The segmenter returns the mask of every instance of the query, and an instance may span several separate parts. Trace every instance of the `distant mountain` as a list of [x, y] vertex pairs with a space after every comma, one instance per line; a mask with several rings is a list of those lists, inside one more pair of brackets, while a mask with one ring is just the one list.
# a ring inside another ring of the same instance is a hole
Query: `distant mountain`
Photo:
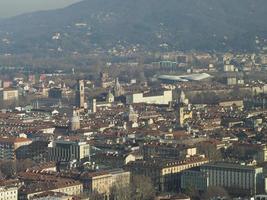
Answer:
[[191, 49], [202, 50], [255, 50], [259, 45], [261, 39], [267, 38], [267, 1], [265, 0], [86, 0], [62, 9], [50, 11], [37, 12], [23, 15], [0, 21], [0, 53], [17, 52], [17, 53], [30, 52], [51, 52], [55, 51], [60, 52], [86, 52], [99, 47], [111, 48], [115, 45], [125, 46], [138, 44], [144, 48], [151, 49], [159, 49], [166, 46], [170, 49], [191, 50]]

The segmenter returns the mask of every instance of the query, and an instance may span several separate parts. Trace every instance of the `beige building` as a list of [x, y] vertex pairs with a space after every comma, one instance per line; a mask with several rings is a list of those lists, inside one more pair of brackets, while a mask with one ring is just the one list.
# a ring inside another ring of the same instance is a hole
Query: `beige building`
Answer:
[[80, 178], [84, 185], [84, 190], [89, 193], [93, 192], [97, 192], [104, 195], [105, 199], [109, 199], [111, 192], [112, 187], [117, 185], [119, 187], [124, 187], [130, 184], [130, 172], [122, 170], [108, 170], [110, 171], [105, 171], [90, 173], [86, 173], [82, 174]]
[[244, 104], [243, 100], [230, 100], [228, 101], [223, 101], [219, 103], [219, 106], [226, 108], [234, 107], [235, 106], [241, 110], [244, 108]]
[[18, 90], [14, 89], [5, 89], [1, 91], [0, 94], [1, 98], [3, 101], [18, 100], [19, 96]]
[[80, 195], [83, 191], [83, 186], [81, 182], [70, 179], [62, 178], [53, 175], [47, 174], [40, 174], [35, 172], [31, 172], [29, 171], [27, 172], [23, 172], [18, 175], [20, 180], [24, 182], [24, 184], [19, 190], [19, 200], [28, 200], [35, 196], [39, 195], [45, 192], [51, 192], [62, 193], [70, 196], [73, 195]]
[[0, 200], [17, 200], [18, 198], [18, 188], [16, 187], [4, 187], [0, 186]]
[[182, 128], [184, 125], [186, 120], [191, 119], [192, 119], [193, 114], [192, 110], [188, 110], [187, 106], [180, 106], [179, 109], [178, 116], [179, 124]]

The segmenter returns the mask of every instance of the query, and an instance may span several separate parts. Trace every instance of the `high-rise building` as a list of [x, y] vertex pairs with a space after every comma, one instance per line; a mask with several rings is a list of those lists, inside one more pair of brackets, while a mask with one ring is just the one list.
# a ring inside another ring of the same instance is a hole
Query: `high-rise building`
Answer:
[[84, 81], [82, 80], [78, 80], [77, 83], [76, 93], [75, 106], [78, 108], [84, 108], [85, 100], [84, 85]]

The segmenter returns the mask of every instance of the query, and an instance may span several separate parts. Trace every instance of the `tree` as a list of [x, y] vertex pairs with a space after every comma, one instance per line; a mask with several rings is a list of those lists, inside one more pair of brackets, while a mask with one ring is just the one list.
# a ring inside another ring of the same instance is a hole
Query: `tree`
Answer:
[[8, 177], [11, 177], [15, 175], [16, 173], [16, 163], [13, 161], [2, 161], [0, 165], [0, 169], [3, 174]]
[[205, 155], [209, 160], [214, 161], [220, 160], [222, 158], [221, 151], [217, 149], [215, 145], [211, 144], [204, 143], [200, 143], [199, 145], [198, 143], [198, 150], [200, 153]]
[[3, 174], [1, 170], [0, 171], [0, 180], [5, 179], [5, 175]]
[[195, 188], [195, 186], [191, 184], [187, 184], [189, 185], [185, 188], [184, 193], [185, 194], [194, 199], [198, 199], [200, 194], [199, 195], [199, 191]]
[[127, 183], [123, 180], [122, 179], [118, 179], [118, 181], [117, 179], [111, 189], [111, 199], [114, 200], [130, 200], [131, 198], [131, 189], [130, 184]]
[[226, 199], [230, 199], [228, 192], [222, 187], [216, 186], [212, 186], [210, 187], [209, 187], [205, 193], [203, 193], [202, 197], [201, 195], [201, 199], [206, 200], [212, 199], [218, 197], [220, 197]]
[[104, 199], [104, 195], [97, 192], [98, 191], [94, 191], [89, 195], [89, 199], [92, 200], [103, 200]]
[[130, 200], [131, 198], [131, 190], [130, 185], [123, 186], [120, 181], [120, 183], [115, 184], [111, 189], [111, 199], [114, 200]]
[[154, 199], [155, 195], [155, 190], [152, 183], [150, 178], [145, 176], [135, 175], [137, 176], [133, 176], [131, 187], [132, 191], [132, 200], [150, 200]]

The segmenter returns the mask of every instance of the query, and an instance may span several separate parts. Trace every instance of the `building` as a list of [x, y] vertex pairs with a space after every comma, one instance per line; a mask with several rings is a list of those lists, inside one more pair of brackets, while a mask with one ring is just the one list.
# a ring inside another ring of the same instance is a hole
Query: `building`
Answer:
[[225, 72], [233, 72], [237, 70], [235, 66], [230, 64], [225, 64], [223, 70]]
[[70, 121], [70, 130], [72, 131], [76, 131], [80, 129], [80, 117], [79, 110], [75, 109], [73, 111], [73, 115]]
[[166, 71], [164, 70], [169, 71], [175, 71], [180, 68], [176, 67], [178, 66], [178, 63], [177, 62], [169, 61], [160, 61], [159, 63], [160, 69]]
[[182, 171], [181, 178], [181, 188], [182, 190], [186, 190], [186, 189], [191, 187], [195, 189], [195, 190], [202, 191], [206, 191], [209, 186], [209, 179], [206, 173], [204, 172], [191, 170], [187, 170], [183, 172]]
[[105, 199], [109, 199], [110, 197], [112, 187], [117, 185], [119, 187], [127, 187], [130, 183], [130, 172], [119, 169], [115, 169], [115, 170], [102, 171], [89, 173], [83, 173], [80, 178], [80, 179], [83, 183], [85, 192], [89, 193], [96, 192], [105, 196]]
[[0, 186], [0, 200], [17, 200], [18, 198], [18, 189], [17, 187], [9, 186], [11, 187], [7, 186]]
[[183, 127], [186, 121], [186, 120], [191, 119], [192, 119], [193, 115], [193, 114], [192, 110], [188, 109], [188, 106], [186, 106], [182, 104], [180, 105], [178, 105], [178, 110], [177, 115], [178, 123], [180, 127]]
[[114, 89], [114, 93], [115, 97], [119, 97], [123, 95], [124, 93], [124, 89], [119, 82], [119, 79], [117, 78], [116, 77]]
[[7, 88], [3, 90], [0, 92], [1, 99], [4, 101], [7, 101], [18, 100], [19, 96], [19, 93], [17, 89]]
[[241, 110], [244, 108], [244, 104], [243, 100], [231, 100], [227, 101], [223, 101], [219, 102], [219, 106], [220, 106], [227, 109], [228, 107], [228, 109], [232, 107], [236, 107]]
[[160, 80], [167, 83], [175, 83], [180, 82], [197, 81], [201, 81], [206, 79], [211, 78], [211, 75], [210, 75], [206, 73], [195, 73], [197, 74], [192, 74], [180, 75], [176, 76], [178, 75], [159, 75], [158, 78]]
[[106, 98], [106, 102], [109, 103], [114, 103], [115, 98], [111, 91], [109, 89], [109, 91]]
[[138, 121], [139, 114], [138, 116], [138, 114], [130, 104], [129, 108], [128, 119], [129, 122], [137, 123]]
[[54, 88], [49, 89], [48, 96], [49, 98], [62, 99], [62, 90], [63, 89], [59, 88], [54, 87]]
[[147, 160], [155, 158], [170, 159], [185, 159], [186, 157], [195, 156], [197, 152], [196, 147], [192, 147], [185, 145], [166, 144], [160, 143], [147, 143], [149, 144], [144, 144], [143, 149], [144, 159]]
[[83, 109], [85, 104], [85, 94], [84, 81], [82, 80], [77, 80], [76, 96], [75, 97], [75, 105], [78, 109], [79, 108]]
[[138, 160], [127, 164], [126, 167], [133, 175], [143, 175], [149, 177], [157, 191], [163, 192], [178, 191], [178, 190], [180, 186], [180, 176], [182, 171], [195, 167], [202, 165], [208, 162], [208, 159], [207, 159], [203, 157], [193, 157], [184, 160], [178, 161], [173, 161], [159, 160], [154, 160], [144, 161]]
[[39, 195], [49, 191], [49, 192], [62, 193], [70, 196], [73, 195], [80, 195], [83, 191], [83, 186], [81, 182], [73, 180], [73, 179], [62, 178], [54, 175], [33, 172], [27, 171], [29, 172], [23, 172], [18, 175], [19, 179], [25, 183], [20, 187], [19, 192], [19, 200], [28, 200], [33, 198]]
[[67, 141], [59, 140], [61, 141], [55, 141], [50, 143], [48, 147], [48, 160], [51, 161], [61, 161], [68, 162], [73, 160], [77, 160], [79, 161], [83, 159], [88, 158], [90, 155], [90, 145], [85, 142], [81, 142]]
[[20, 148], [21, 147], [31, 144], [33, 142], [29, 139], [25, 138], [13, 138], [3, 137], [1, 138], [0, 139], [0, 160], [15, 160], [16, 158], [16, 150]]
[[102, 88], [106, 88], [110, 87], [114, 85], [114, 80], [110, 78], [108, 73], [104, 72], [101, 72], [100, 75], [100, 85]]
[[31, 144], [27, 145], [25, 145], [17, 149], [16, 150], [16, 158], [19, 159], [30, 159], [39, 163], [39, 162], [43, 162], [46, 161], [48, 152], [48, 141], [33, 141]]
[[263, 191], [264, 180], [262, 175], [263, 171], [263, 167], [249, 166], [242, 165], [238, 164], [222, 163], [212, 163], [206, 164], [200, 167], [200, 171], [206, 173], [209, 179], [209, 186], [218, 186], [226, 188], [231, 194], [235, 194], [239, 195], [240, 194], [253, 195], [259, 193]]
[[182, 194], [177, 194], [175, 195], [161, 195], [156, 197], [155, 200], [190, 200], [190, 197], [186, 196], [188, 195]]
[[90, 99], [89, 103], [89, 107], [88, 110], [92, 113], [96, 113], [97, 109], [97, 102], [95, 98], [91, 99]]
[[159, 94], [152, 94], [136, 93], [130, 94], [126, 96], [126, 103], [129, 104], [143, 103], [148, 104], [164, 105], [168, 105], [173, 99], [173, 95], [171, 90], [167, 90], [169, 91], [164, 91]]
[[74, 196], [65, 194], [64, 193], [54, 192], [45, 192], [40, 194], [39, 194], [32, 197], [31, 196], [31, 200], [74, 200], [75, 198]]

